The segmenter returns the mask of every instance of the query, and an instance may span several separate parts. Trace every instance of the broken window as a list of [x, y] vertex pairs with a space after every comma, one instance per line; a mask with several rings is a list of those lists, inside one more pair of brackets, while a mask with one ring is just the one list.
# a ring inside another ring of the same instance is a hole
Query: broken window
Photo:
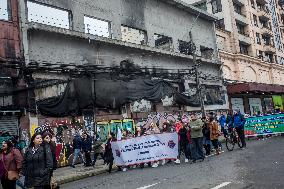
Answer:
[[0, 7], [0, 20], [6, 20], [6, 21], [10, 20], [10, 18], [8, 6], [8, 0], [1, 0]]
[[193, 49], [192, 50], [192, 46], [191, 42], [188, 42], [179, 40], [179, 49], [180, 53], [187, 55], [189, 55], [193, 53], [192, 51]]
[[121, 26], [122, 40], [123, 41], [133, 43], [135, 44], [146, 45], [147, 41], [147, 38], [146, 31], [141, 30], [132, 28], [127, 26]]
[[213, 49], [207, 47], [201, 46], [200, 47], [201, 57], [207, 59], [212, 59], [213, 55]]
[[44, 5], [28, 1], [27, 3], [28, 13], [28, 21], [30, 22], [34, 22], [48, 25], [62, 28], [69, 29], [69, 12], [64, 10], [62, 10]]
[[168, 51], [172, 49], [172, 39], [171, 37], [163, 36], [165, 35], [154, 34], [155, 46], [157, 48], [164, 50], [168, 50]]
[[216, 28], [223, 30], [225, 30], [225, 27], [224, 18], [222, 19], [220, 19], [216, 21]]
[[110, 37], [110, 23], [107, 21], [102, 20], [89, 17], [85, 16], [84, 17], [85, 33], [88, 33], [94, 35], [105, 37]]

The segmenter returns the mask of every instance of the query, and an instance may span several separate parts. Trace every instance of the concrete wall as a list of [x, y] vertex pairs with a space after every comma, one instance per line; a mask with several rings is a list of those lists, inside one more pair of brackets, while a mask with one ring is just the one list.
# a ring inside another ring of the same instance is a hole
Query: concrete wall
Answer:
[[[154, 33], [166, 35], [173, 38], [174, 50], [178, 52], [178, 40], [189, 41], [189, 31], [192, 26], [196, 16], [180, 9], [158, 0], [108, 0], [110, 1], [99, 0], [91, 1], [93, 0], [77, 1], [62, 1], [51, 0], [47, 1], [43, 0], [36, 0], [36, 2], [45, 3], [49, 5], [69, 11], [72, 16], [71, 30], [78, 31], [84, 33], [84, 15], [110, 21], [111, 25], [112, 38], [120, 40], [121, 38], [121, 25], [126, 25], [135, 28], [145, 30], [148, 36], [148, 46], [154, 47]], [[193, 39], [197, 46], [197, 53], [200, 55], [199, 49], [200, 45], [214, 49], [215, 49], [216, 39], [214, 31], [213, 22], [202, 19], [200, 16], [192, 30]], [[33, 40], [32, 34], [30, 39]]]

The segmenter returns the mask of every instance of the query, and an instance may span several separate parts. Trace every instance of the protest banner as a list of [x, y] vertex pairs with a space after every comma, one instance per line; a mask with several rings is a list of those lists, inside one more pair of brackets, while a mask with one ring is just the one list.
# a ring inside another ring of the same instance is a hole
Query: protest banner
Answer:
[[273, 134], [284, 133], [284, 114], [275, 114], [271, 115], [267, 115], [254, 117], [250, 117], [246, 119], [245, 128], [244, 128], [246, 137], [247, 136], [253, 136], [264, 135]]
[[118, 166], [122, 166], [131, 165], [150, 162], [166, 159], [176, 159], [178, 155], [178, 137], [177, 133], [166, 133], [162, 134], [157, 134], [144, 136], [125, 140], [117, 141], [111, 143], [115, 164]]

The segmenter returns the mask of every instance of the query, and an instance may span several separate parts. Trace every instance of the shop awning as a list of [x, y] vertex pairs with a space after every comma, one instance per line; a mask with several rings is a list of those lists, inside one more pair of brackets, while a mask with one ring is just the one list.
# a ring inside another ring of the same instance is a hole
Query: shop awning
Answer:
[[251, 93], [284, 93], [284, 86], [282, 85], [263, 84], [256, 83], [240, 83], [236, 84], [230, 84], [227, 86], [227, 90], [228, 94], [234, 94]]

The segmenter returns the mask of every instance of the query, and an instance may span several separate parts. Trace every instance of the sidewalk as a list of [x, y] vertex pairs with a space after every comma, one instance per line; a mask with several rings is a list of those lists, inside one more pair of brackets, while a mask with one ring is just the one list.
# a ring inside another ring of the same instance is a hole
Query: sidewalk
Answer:
[[[67, 166], [69, 167], [65, 167], [59, 168], [58, 169], [54, 171], [54, 178], [58, 184], [62, 184], [66, 183], [71, 182], [89, 177], [90, 177], [101, 174], [106, 173], [107, 171], [106, 167], [103, 165], [103, 161], [102, 160], [98, 160], [96, 165], [95, 168], [91, 166], [92, 167], [84, 167], [83, 164], [79, 164], [74, 168]], [[112, 169], [115, 170], [115, 169], [116, 168]]]

